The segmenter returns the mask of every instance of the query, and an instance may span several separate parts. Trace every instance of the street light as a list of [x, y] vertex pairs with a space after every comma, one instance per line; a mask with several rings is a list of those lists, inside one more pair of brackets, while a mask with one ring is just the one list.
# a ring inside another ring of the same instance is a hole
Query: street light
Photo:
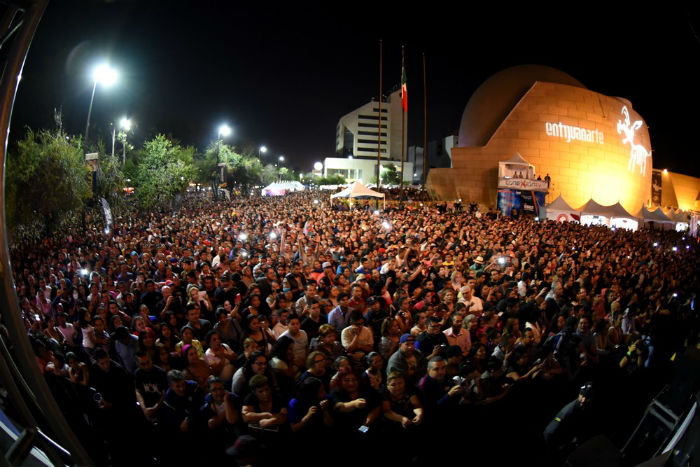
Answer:
[[89, 128], [91, 113], [97, 85], [99, 83], [106, 87], [113, 85], [116, 81], [118, 76], [117, 71], [108, 64], [104, 63], [97, 66], [93, 71], [93, 88], [90, 101], [85, 132], [85, 141], [87, 145], [89, 133]]
[[223, 166], [225, 165], [220, 163], [220, 154], [221, 144], [223, 143], [223, 139], [229, 136], [233, 132], [230, 126], [224, 123], [219, 126], [218, 129], [217, 152], [216, 153], [217, 161], [217, 165], [219, 172], [219, 180], [216, 181], [215, 185], [215, 196], [218, 197], [218, 185], [223, 182], [224, 178], [224, 173]]
[[265, 154], [267, 151], [268, 150], [266, 146], [265, 145], [261, 145], [259, 148], [259, 159], [261, 159], [261, 154]]
[[232, 131], [231, 127], [226, 124], [223, 124], [219, 126], [218, 131], [218, 137], [220, 140], [224, 138], [229, 136], [232, 132]]
[[131, 120], [124, 116], [119, 122], [120, 128], [124, 132], [123, 139], [123, 165], [125, 165], [125, 159], [126, 147], [127, 141], [126, 142], [127, 134], [131, 129], [132, 124]]

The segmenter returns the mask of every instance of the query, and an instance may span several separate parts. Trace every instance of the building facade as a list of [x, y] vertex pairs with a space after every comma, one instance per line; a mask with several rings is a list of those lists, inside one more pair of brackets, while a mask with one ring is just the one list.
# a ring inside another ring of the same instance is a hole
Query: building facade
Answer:
[[[325, 176], [336, 174], [342, 175], [349, 181], [360, 181], [365, 184], [371, 183], [376, 177], [378, 154], [380, 153], [382, 168], [393, 164], [397, 170], [401, 171], [402, 129], [402, 121], [401, 94], [399, 90], [392, 93], [381, 102], [381, 113], [379, 101], [374, 100], [341, 117], [336, 128], [336, 157], [324, 159], [324, 167], [323, 172]], [[413, 165], [405, 162], [403, 180], [411, 182], [413, 173]], [[406, 132], [403, 133], [404, 151], [406, 151]]]
[[592, 199], [605, 206], [619, 202], [630, 212], [637, 212], [641, 206], [649, 204], [651, 195], [652, 153], [647, 125], [628, 100], [604, 95], [589, 90], [569, 75], [553, 68], [541, 66], [520, 66], [504, 70], [491, 77], [478, 88], [467, 104], [461, 122], [458, 145], [452, 149], [452, 169], [430, 169], [427, 186], [443, 199], [462, 199], [479, 202], [488, 206], [495, 206], [498, 194], [498, 161], [505, 161], [518, 153], [535, 167], [535, 175], [543, 179], [548, 175], [551, 181], [547, 201], [553, 201], [560, 193], [571, 206], [578, 207]]

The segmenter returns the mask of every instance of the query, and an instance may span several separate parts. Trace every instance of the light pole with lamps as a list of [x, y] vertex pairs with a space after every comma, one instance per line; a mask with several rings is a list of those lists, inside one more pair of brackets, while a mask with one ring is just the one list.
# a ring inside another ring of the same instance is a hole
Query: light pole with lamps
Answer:
[[259, 148], [258, 153], [258, 157], [261, 163], [262, 163], [261, 156], [261, 154], [263, 154], [267, 153], [268, 148], [264, 145], [261, 145]]
[[220, 164], [220, 150], [223, 143], [223, 139], [229, 136], [233, 132], [230, 126], [226, 124], [221, 124], [218, 129], [217, 152], [217, 180], [215, 184], [215, 196], [218, 197], [218, 187], [219, 183], [223, 182], [224, 176], [223, 168], [225, 164]]
[[280, 155], [278, 158], [278, 162], [277, 166], [278, 170], [278, 181], [281, 182], [281, 175], [280, 166], [285, 160], [285, 159], [284, 155]]
[[[120, 133], [120, 137], [123, 129], [124, 133], [129, 131], [131, 126], [131, 122], [128, 118], [124, 117], [119, 121]], [[116, 130], [116, 124], [113, 124], [112, 147], [112, 157], [114, 157], [115, 151], [115, 144], [117, 135]], [[124, 146], [123, 165], [125, 162], [125, 148]], [[125, 133], [124, 134], [124, 141], [125, 139]]]
[[110, 87], [117, 79], [117, 71], [106, 63], [97, 66], [93, 72], [93, 87], [88, 112], [85, 133], [85, 143], [87, 144], [89, 133], [89, 127], [92, 108], [96, 90], [97, 84], [101, 83], [105, 86]]
[[122, 140], [123, 146], [123, 165], [125, 165], [125, 159], [127, 140], [127, 134], [131, 129], [132, 123], [130, 119], [123, 117], [120, 121], [120, 127], [123, 131], [123, 142]]

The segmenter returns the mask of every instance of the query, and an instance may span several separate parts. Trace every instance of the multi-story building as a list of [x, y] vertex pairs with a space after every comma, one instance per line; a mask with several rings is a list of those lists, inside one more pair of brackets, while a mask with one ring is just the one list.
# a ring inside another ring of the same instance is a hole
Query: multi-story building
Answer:
[[[402, 133], [402, 124], [401, 93], [398, 89], [382, 99], [380, 112], [380, 101], [373, 100], [342, 117], [337, 124], [336, 133], [336, 157], [324, 159], [324, 175], [341, 174], [349, 181], [358, 180], [367, 184], [376, 178], [377, 160], [380, 153], [382, 167], [392, 164], [400, 171], [401, 167]], [[413, 174], [413, 164], [404, 163], [403, 181], [411, 182]], [[404, 130], [404, 153], [406, 150], [406, 134]]]

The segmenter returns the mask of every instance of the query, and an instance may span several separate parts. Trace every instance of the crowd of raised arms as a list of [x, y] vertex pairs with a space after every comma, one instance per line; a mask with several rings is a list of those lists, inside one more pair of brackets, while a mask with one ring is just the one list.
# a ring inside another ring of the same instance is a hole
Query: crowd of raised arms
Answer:
[[[406, 459], [423, 464], [446, 438], [456, 441], [455, 458], [468, 460], [481, 446], [507, 447], [503, 440], [527, 435], [523, 427], [541, 428], [554, 414], [545, 400], [570, 401], [583, 382], [599, 380], [601, 374], [628, 381], [683, 350], [696, 322], [694, 307], [700, 269], [697, 240], [681, 233], [644, 230], [634, 232], [523, 218], [505, 218], [455, 206], [401, 203], [378, 212], [373, 203], [331, 208], [326, 193], [306, 192], [275, 198], [250, 197], [224, 202], [191, 196], [177, 214], [152, 212], [118, 216], [110, 230], [92, 226], [11, 249], [15, 285], [23, 318], [40, 366], [58, 402], [96, 463], [117, 465], [155, 459], [163, 465], [226, 460], [227, 452], [241, 463], [262, 458], [321, 464]], [[518, 422], [524, 412], [537, 414], [537, 422]]]

